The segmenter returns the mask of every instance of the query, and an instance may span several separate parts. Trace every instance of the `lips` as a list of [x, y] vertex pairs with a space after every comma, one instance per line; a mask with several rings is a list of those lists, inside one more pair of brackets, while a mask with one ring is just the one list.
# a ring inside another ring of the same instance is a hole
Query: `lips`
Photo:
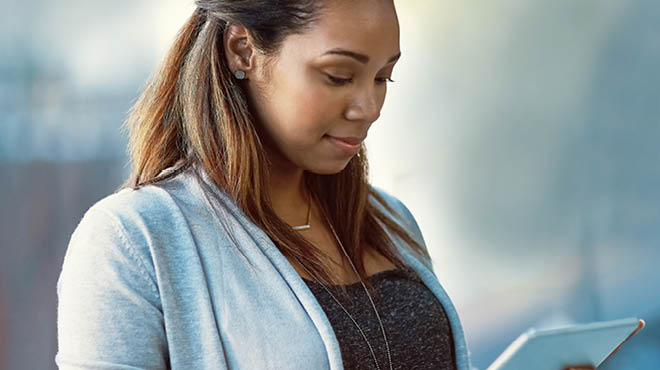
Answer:
[[327, 135], [333, 138], [341, 141], [346, 143], [350, 145], [357, 145], [361, 143], [364, 139], [365, 138], [353, 137], [338, 137]]
[[328, 135], [325, 135], [324, 138], [328, 142], [332, 144], [333, 150], [336, 153], [341, 153], [342, 156], [352, 156], [358, 153], [361, 147], [363, 139], [356, 137], [336, 137]]

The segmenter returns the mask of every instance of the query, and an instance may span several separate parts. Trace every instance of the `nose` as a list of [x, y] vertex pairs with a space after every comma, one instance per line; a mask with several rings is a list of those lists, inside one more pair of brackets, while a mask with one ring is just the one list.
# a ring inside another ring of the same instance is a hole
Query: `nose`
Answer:
[[377, 90], [373, 88], [368, 88], [362, 89], [354, 95], [345, 113], [345, 119], [353, 121], [362, 121], [370, 123], [374, 122], [379, 118], [384, 98]]

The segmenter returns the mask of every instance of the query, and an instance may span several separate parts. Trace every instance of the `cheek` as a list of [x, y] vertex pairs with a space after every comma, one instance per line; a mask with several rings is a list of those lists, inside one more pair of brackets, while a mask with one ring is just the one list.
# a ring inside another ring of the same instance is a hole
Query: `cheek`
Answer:
[[319, 81], [315, 81], [310, 77], [300, 74], [294, 78], [290, 78], [279, 82], [275, 97], [278, 120], [287, 130], [290, 134], [298, 136], [305, 135], [305, 136], [314, 135], [319, 136], [327, 132], [341, 117], [341, 100]]

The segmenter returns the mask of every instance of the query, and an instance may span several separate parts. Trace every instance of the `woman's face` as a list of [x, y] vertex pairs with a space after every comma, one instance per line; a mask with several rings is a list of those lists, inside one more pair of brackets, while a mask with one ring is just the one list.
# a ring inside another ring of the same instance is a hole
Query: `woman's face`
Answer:
[[[258, 119], [267, 137], [265, 141], [269, 147], [271, 158], [280, 168], [298, 168], [320, 174], [330, 174], [340, 172], [358, 151], [360, 144], [366, 137], [371, 124], [378, 118], [386, 95], [388, 81], [399, 54], [399, 25], [393, 2], [389, 0], [363, 0], [359, 1], [328, 1], [317, 23], [307, 33], [288, 36], [266, 72], [249, 74], [248, 93]], [[346, 144], [333, 138], [355, 138], [355, 145]]]

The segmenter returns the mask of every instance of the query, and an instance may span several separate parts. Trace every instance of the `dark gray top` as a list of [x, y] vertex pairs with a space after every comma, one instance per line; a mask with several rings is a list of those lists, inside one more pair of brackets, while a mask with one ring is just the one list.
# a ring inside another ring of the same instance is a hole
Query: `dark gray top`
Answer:
[[[372, 298], [381, 318], [386, 334], [391, 354], [393, 369], [404, 370], [416, 369], [451, 370], [456, 369], [453, 337], [445, 311], [439, 301], [412, 270], [397, 268], [379, 272], [368, 277], [375, 287], [377, 294], [372, 294]], [[367, 370], [376, 369], [371, 352], [359, 330], [344, 311], [320, 284], [315, 281], [303, 279], [317, 299], [327, 315], [339, 342], [345, 370]], [[360, 282], [345, 285], [349, 297], [340, 294], [338, 286], [333, 286], [332, 293], [362, 328], [372, 346], [381, 370], [390, 370], [386, 348], [381, 329], [372, 306]]]

